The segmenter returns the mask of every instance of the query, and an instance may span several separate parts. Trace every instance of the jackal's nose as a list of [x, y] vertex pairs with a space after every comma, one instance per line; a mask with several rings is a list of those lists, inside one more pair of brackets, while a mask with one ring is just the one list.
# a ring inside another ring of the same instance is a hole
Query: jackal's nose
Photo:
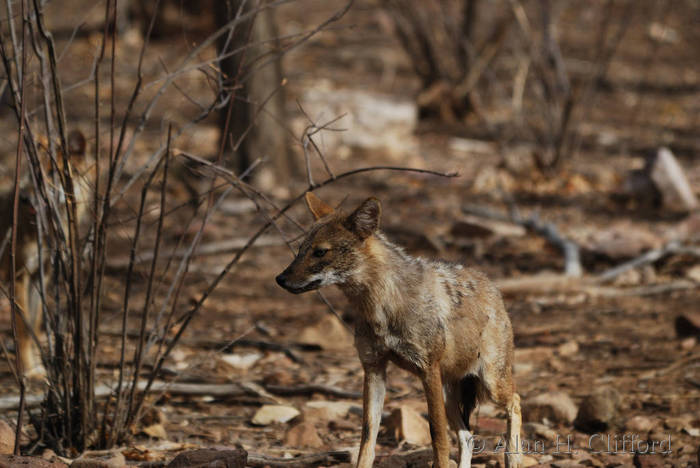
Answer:
[[286, 288], [287, 282], [287, 278], [284, 273], [279, 274], [275, 279], [278, 285], [284, 288]]

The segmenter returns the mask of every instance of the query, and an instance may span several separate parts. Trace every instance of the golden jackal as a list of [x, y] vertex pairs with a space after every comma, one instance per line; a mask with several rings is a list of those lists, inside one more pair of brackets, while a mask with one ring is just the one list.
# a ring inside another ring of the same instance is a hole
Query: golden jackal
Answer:
[[[44, 372], [40, 357], [39, 349], [35, 345], [32, 335], [39, 336], [42, 319], [42, 311], [38, 280], [39, 258], [36, 218], [36, 212], [31, 198], [32, 188], [21, 186], [18, 213], [15, 271], [12, 272], [9, 241], [12, 219], [14, 195], [12, 191], [0, 194], [0, 236], [6, 240], [0, 250], [0, 279], [4, 284], [8, 283], [14, 273], [16, 284], [16, 303], [22, 313], [18, 315], [17, 326], [18, 341], [17, 346], [20, 353], [24, 375], [31, 377], [41, 376]], [[50, 177], [52, 171], [62, 171], [67, 163], [72, 174], [78, 223], [83, 218], [94, 180], [94, 167], [86, 161], [86, 145], [85, 138], [81, 132], [74, 130], [68, 135], [68, 158], [59, 151], [57, 158], [58, 167], [54, 167], [47, 155], [41, 162], [46, 175]], [[64, 201], [65, 197], [60, 188], [53, 188], [54, 194]], [[61, 222], [64, 233], [67, 233], [66, 218], [63, 213]], [[49, 253], [45, 252], [43, 256], [45, 260]], [[59, 206], [60, 211], [65, 207]]]
[[519, 466], [520, 402], [512, 379], [513, 339], [511, 324], [498, 290], [482, 273], [459, 265], [410, 257], [399, 247], [389, 242], [379, 230], [381, 207], [377, 199], [369, 198], [349, 215], [338, 212], [309, 192], [306, 196], [306, 202], [316, 221], [291, 264], [276, 279], [278, 284], [292, 293], [300, 293], [333, 284], [338, 285], [356, 310], [355, 344], [364, 369], [363, 422], [358, 467], [368, 468], [372, 466], [385, 393], [386, 367], [389, 360], [418, 376], [422, 381], [428, 405], [435, 468], [447, 468], [449, 459], [448, 423], [458, 434], [460, 452], [459, 468], [470, 467], [473, 445], [468, 418], [479, 401], [490, 399], [507, 410], [506, 466]]

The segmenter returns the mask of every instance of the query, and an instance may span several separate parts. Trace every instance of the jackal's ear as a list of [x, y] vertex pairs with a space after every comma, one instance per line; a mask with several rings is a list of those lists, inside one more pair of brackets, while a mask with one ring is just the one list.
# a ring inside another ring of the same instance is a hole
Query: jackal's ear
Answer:
[[362, 239], [366, 238], [373, 234], [379, 227], [381, 212], [381, 204], [378, 199], [371, 197], [364, 201], [346, 220], [346, 227], [352, 232]]
[[331, 206], [324, 202], [311, 192], [307, 192], [305, 195], [305, 200], [310, 211], [316, 220], [317, 220], [327, 215], [331, 214], [335, 211]]

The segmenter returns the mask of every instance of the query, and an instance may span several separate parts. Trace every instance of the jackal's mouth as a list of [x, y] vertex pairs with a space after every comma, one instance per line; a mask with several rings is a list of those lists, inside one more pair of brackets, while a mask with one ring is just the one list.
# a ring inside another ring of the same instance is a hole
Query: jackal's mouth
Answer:
[[290, 292], [295, 294], [299, 294], [305, 292], [316, 289], [318, 289], [321, 284], [321, 280], [320, 279], [309, 282], [305, 285], [300, 287], [296, 287], [289, 285], [284, 287]]

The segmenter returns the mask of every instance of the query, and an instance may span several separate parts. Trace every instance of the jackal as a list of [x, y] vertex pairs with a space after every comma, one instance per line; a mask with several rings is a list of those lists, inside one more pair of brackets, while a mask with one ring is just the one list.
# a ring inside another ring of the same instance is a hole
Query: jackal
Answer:
[[[0, 279], [6, 286], [14, 273], [16, 284], [16, 303], [20, 312], [17, 321], [17, 346], [25, 376], [36, 377], [43, 375], [44, 371], [34, 337], [39, 337], [42, 320], [42, 307], [38, 281], [39, 261], [38, 234], [32, 188], [23, 183], [20, 189], [17, 218], [15, 271], [12, 272], [10, 253], [10, 233], [12, 222], [14, 195], [12, 191], [0, 193], [0, 235], [3, 240], [0, 250]], [[53, 171], [63, 171], [67, 164], [72, 176], [78, 223], [84, 216], [94, 180], [94, 166], [88, 163], [86, 156], [86, 139], [80, 131], [74, 130], [68, 136], [68, 158], [59, 151], [56, 158], [57, 168], [46, 155], [42, 155], [41, 161], [43, 174], [51, 180]], [[58, 209], [64, 211], [65, 195], [62, 189], [48, 184], [52, 193], [48, 196], [58, 196]], [[60, 217], [61, 227], [67, 236], [66, 215], [63, 211]], [[41, 260], [46, 260], [49, 252], [44, 252]]]
[[389, 242], [379, 229], [381, 206], [377, 198], [369, 198], [349, 215], [338, 212], [309, 192], [306, 196], [307, 204], [316, 221], [303, 242], [295, 259], [275, 280], [280, 286], [296, 294], [333, 284], [340, 288], [356, 311], [355, 344], [364, 370], [363, 421], [358, 467], [367, 468], [372, 466], [384, 399], [387, 362], [392, 362], [421, 378], [427, 399], [435, 468], [448, 468], [449, 444], [447, 424], [456, 432], [459, 442], [459, 468], [470, 467], [474, 442], [469, 427], [470, 414], [479, 402], [489, 399], [505, 408], [507, 415], [506, 467], [519, 466], [520, 399], [515, 390], [512, 374], [513, 354], [513, 336], [511, 324], [499, 292], [484, 274], [462, 265], [411, 257], [401, 248]]

